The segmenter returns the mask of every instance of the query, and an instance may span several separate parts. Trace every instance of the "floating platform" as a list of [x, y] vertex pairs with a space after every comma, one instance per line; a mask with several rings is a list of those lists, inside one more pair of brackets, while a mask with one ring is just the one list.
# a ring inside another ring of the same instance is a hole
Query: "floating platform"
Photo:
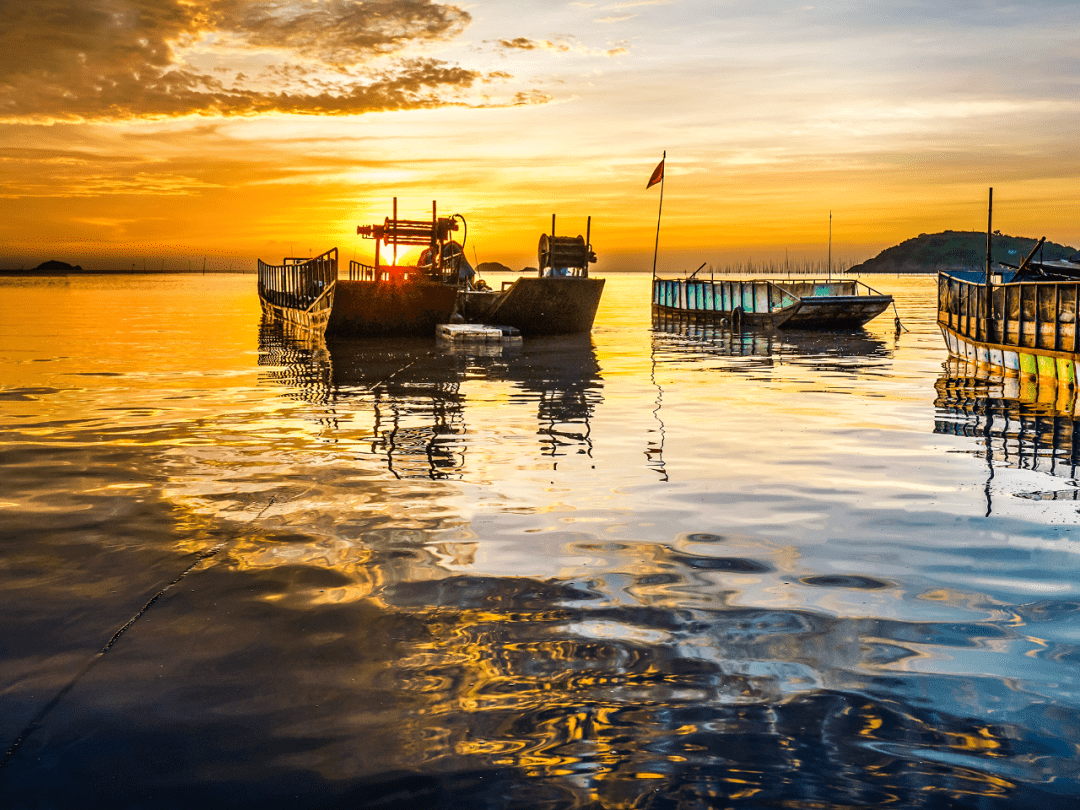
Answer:
[[521, 332], [514, 326], [497, 326], [477, 324], [438, 324], [436, 328], [436, 337], [439, 342], [455, 345], [521, 345], [522, 341]]

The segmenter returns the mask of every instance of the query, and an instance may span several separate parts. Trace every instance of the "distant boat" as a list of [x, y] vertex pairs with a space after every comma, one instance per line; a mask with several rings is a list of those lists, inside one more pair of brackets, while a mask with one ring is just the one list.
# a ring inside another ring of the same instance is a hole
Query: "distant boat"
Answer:
[[755, 279], [714, 281], [691, 277], [683, 279], [653, 279], [653, 314], [678, 315], [705, 320], [721, 321], [749, 328], [833, 329], [862, 326], [893, 304], [893, 296], [879, 293], [860, 281], [831, 279], [825, 280]]
[[553, 214], [551, 234], [541, 234], [538, 248], [538, 270], [536, 276], [523, 276], [511, 282], [504, 282], [501, 291], [462, 289], [459, 294], [459, 312], [467, 322], [516, 327], [524, 336], [586, 333], [591, 330], [605, 283], [604, 279], [589, 278], [589, 264], [597, 261], [590, 242], [591, 230], [591, 216], [587, 221], [586, 236], [566, 237], [555, 235], [555, 218]]
[[[332, 336], [434, 336], [435, 325], [449, 322], [457, 305], [458, 265], [462, 257], [462, 247], [449, 238], [461, 217], [439, 218], [433, 201], [431, 220], [406, 220], [397, 218], [397, 201], [395, 197], [393, 217], [380, 224], [357, 227], [357, 234], [375, 240], [375, 259], [372, 265], [351, 261], [347, 278], [339, 277], [336, 247], [313, 259], [286, 258], [281, 265], [271, 266], [259, 260], [259, 298], [266, 317]], [[397, 265], [398, 246], [427, 246], [418, 265]], [[380, 245], [392, 247], [392, 264], [382, 264]]]

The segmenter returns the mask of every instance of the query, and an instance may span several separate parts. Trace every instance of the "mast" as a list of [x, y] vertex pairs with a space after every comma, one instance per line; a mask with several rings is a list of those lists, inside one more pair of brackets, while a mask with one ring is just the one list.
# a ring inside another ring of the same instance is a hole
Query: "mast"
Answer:
[[664, 186], [664, 182], [666, 174], [666, 150], [664, 150], [661, 165], [661, 172], [660, 183], [661, 187], [658, 214], [658, 218], [655, 242], [654, 247], [654, 259], [652, 273], [654, 280], [656, 275], [656, 268], [658, 249], [658, 243], [661, 217], [662, 213], [662, 205]]
[[829, 216], [828, 243], [828, 277], [831, 281], [831, 243], [832, 221], [832, 213], [830, 209]]
[[991, 270], [992, 260], [991, 255], [993, 191], [992, 186], [989, 190], [988, 211], [988, 219], [986, 243], [985, 278], [985, 321], [983, 339], [989, 341], [993, 314], [992, 295], [992, 279]]

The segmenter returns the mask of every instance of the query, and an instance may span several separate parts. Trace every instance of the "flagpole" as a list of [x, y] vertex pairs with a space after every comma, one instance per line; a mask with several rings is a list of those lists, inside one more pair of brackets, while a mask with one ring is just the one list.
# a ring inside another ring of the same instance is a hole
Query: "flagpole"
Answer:
[[664, 150], [662, 161], [663, 169], [661, 175], [661, 188], [658, 215], [658, 220], [656, 232], [656, 238], [654, 246], [654, 259], [652, 273], [653, 280], [656, 276], [656, 268], [658, 249], [658, 240], [659, 236], [660, 220], [662, 213], [662, 206], [664, 186], [664, 182], [666, 175], [666, 150]]

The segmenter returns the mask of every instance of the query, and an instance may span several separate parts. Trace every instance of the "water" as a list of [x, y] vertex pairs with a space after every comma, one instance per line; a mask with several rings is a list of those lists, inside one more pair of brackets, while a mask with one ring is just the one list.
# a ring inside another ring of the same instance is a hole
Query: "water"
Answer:
[[523, 349], [453, 354], [427, 340], [312, 343], [260, 326], [253, 276], [0, 278], [0, 752], [3, 807], [339, 807], [632, 808], [1050, 807], [1080, 800], [1080, 563], [1073, 397], [950, 365], [934, 320], [935, 278], [869, 278], [871, 285], [896, 295], [904, 333], [885, 315], [855, 333], [731, 334], [720, 329], [650, 323], [648, 276], [610, 275], [592, 337], [526, 340]]

